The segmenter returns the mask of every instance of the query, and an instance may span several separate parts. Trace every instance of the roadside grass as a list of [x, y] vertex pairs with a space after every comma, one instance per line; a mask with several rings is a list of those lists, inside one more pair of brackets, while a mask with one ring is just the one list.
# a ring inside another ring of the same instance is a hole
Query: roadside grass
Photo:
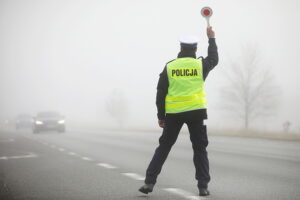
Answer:
[[[208, 127], [208, 135], [217, 136], [241, 137], [250, 138], [255, 138], [275, 140], [294, 141], [300, 141], [300, 133], [290, 132], [284, 132], [266, 131], [251, 129], [215, 129], [211, 127]], [[150, 134], [155, 133], [159, 134], [163, 131], [161, 128], [153, 126], [153, 128], [145, 127], [121, 127], [123, 128], [117, 127], [105, 126], [105, 127], [95, 123], [88, 124], [82, 123], [68, 123], [67, 130], [88, 131], [108, 131], [117, 132], [124, 131], [128, 132], [132, 131], [137, 132], [142, 132]], [[181, 133], [186, 134], [188, 133], [188, 129], [187, 129], [186, 125], [182, 128]]]
[[239, 137], [254, 138], [267, 139], [276, 140], [295, 141], [300, 141], [300, 134], [298, 133], [299, 134], [292, 132], [278, 132], [264, 131], [252, 129], [227, 129], [223, 130], [210, 130], [208, 135], [223, 136]]

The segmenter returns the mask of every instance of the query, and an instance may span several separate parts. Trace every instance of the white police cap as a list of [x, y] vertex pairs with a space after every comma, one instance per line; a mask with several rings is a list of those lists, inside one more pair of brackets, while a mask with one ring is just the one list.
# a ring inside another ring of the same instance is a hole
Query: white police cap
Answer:
[[191, 35], [182, 35], [184, 36], [180, 36], [179, 41], [182, 47], [183, 46], [192, 47], [196, 47], [199, 41], [199, 38], [197, 36]]

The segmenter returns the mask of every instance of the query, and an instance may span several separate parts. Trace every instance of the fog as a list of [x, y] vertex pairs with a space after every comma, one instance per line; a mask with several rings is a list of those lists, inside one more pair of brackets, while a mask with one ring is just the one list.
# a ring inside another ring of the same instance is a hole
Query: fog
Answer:
[[219, 101], [226, 101], [220, 98], [220, 88], [225, 84], [224, 73], [228, 73], [230, 60], [238, 59], [242, 47], [249, 45], [259, 49], [261, 61], [272, 71], [279, 87], [278, 94], [280, 105], [275, 115], [263, 122], [259, 119], [253, 122], [252, 127], [282, 131], [282, 123], [288, 120], [292, 123], [291, 129], [296, 132], [300, 132], [300, 98], [299, 81], [300, 46], [299, 1], [293, 0], [242, 1], [234, 0], [224, 1], [210, 0], [203, 1], [199, 0], [177, 1], [172, 0], [160, 1], [130, 0], [125, 1], [57, 0], [0, 0], [0, 120], [11, 119], [22, 112], [34, 115], [41, 110], [57, 110], [64, 114], [69, 121], [93, 123], [103, 127], [114, 126], [114, 120], [107, 111], [106, 107], [112, 93], [117, 90], [122, 95], [123, 105], [127, 110], [125, 128], [157, 128], [157, 122], [155, 101], [156, 87], [159, 75], [166, 63], [176, 57], [179, 50], [178, 37], [183, 34], [194, 34], [200, 37], [197, 56], [207, 56], [207, 48], [206, 23], [199, 13], [203, 6], [213, 7], [214, 13], [211, 19], [211, 24], [215, 30], [220, 60], [219, 64], [209, 75], [206, 81], [206, 89], [208, 96], [208, 123], [212, 128], [241, 127], [242, 123], [234, 118], [223, 117], [224, 112], [218, 107]]

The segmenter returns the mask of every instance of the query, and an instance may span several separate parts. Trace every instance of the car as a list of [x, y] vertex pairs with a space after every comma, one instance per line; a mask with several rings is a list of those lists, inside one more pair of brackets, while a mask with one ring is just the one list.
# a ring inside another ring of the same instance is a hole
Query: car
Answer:
[[27, 114], [21, 114], [17, 116], [15, 122], [15, 126], [16, 130], [18, 130], [22, 128], [31, 128], [33, 123], [33, 119], [31, 115]]
[[57, 131], [62, 133], [65, 132], [65, 117], [60, 114], [59, 112], [51, 111], [45, 111], [43, 112], [39, 112], [36, 117], [34, 117], [33, 129], [33, 133], [38, 133], [42, 131], [48, 131], [52, 130]]

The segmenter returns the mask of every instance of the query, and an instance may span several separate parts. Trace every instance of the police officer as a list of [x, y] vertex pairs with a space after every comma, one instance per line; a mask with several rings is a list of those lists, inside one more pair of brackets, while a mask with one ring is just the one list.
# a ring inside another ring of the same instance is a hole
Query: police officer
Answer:
[[215, 34], [211, 27], [207, 27], [207, 35], [209, 39], [208, 54], [206, 58], [196, 58], [197, 44], [197, 39], [193, 37], [185, 37], [180, 39], [181, 50], [178, 55], [177, 59], [168, 62], [160, 76], [157, 88], [157, 92], [156, 103], [158, 111], [158, 125], [163, 128], [163, 132], [159, 140], [159, 145], [155, 151], [154, 155], [147, 169], [145, 183], [138, 191], [147, 194], [152, 191], [164, 163], [172, 147], [175, 142], [184, 123], [187, 124], [194, 153], [193, 160], [196, 169], [196, 173], [195, 177], [198, 182], [199, 196], [205, 196], [209, 195], [208, 184], [210, 180], [209, 165], [206, 148], [208, 143], [206, 128], [202, 121], [207, 119], [206, 104], [206, 98], [204, 88], [204, 82], [209, 73], [218, 63], [218, 53], [215, 38]]

